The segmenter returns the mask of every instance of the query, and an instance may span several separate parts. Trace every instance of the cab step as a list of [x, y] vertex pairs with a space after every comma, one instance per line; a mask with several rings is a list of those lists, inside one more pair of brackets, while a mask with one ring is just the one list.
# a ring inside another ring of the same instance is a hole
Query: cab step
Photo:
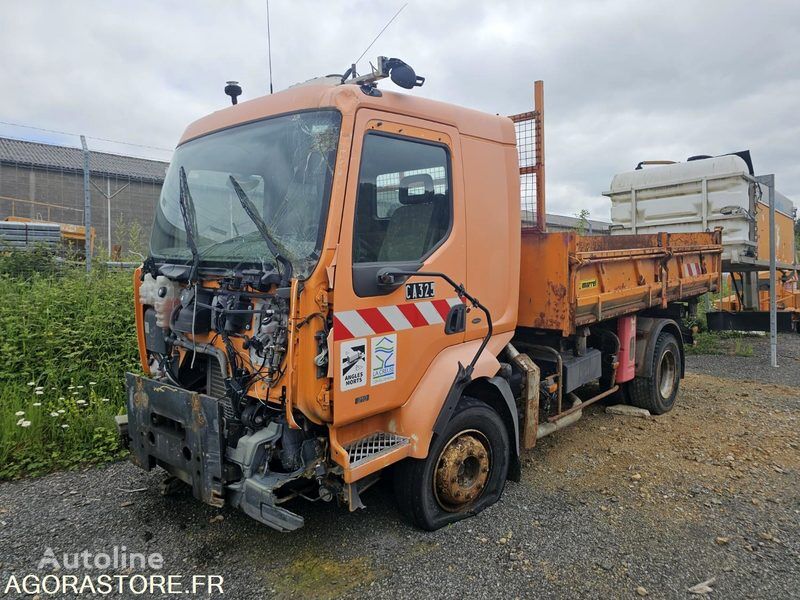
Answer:
[[350, 469], [360, 466], [372, 460], [390, 453], [403, 447], [409, 444], [411, 439], [387, 432], [377, 432], [368, 436], [352, 442], [344, 446], [345, 451], [348, 453]]

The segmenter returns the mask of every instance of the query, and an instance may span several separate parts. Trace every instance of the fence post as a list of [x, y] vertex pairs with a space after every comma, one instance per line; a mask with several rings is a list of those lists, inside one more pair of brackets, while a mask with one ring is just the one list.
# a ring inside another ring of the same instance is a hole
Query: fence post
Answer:
[[83, 152], [83, 177], [84, 199], [85, 256], [87, 273], [91, 271], [91, 255], [92, 251], [91, 230], [91, 196], [89, 187], [90, 177], [90, 155], [87, 146], [85, 136], [81, 134], [80, 138]]

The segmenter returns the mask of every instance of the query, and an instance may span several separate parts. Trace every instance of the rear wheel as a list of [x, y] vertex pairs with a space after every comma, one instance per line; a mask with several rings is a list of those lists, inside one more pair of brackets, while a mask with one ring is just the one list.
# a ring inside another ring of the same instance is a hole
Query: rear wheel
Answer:
[[652, 356], [648, 358], [652, 361], [649, 377], [636, 376], [627, 387], [627, 392], [629, 404], [649, 410], [652, 414], [661, 415], [672, 409], [679, 390], [681, 374], [681, 348], [675, 336], [669, 332], [662, 332], [657, 339]]
[[422, 529], [433, 530], [477, 513], [497, 501], [503, 491], [510, 461], [509, 437], [502, 419], [491, 407], [473, 398], [464, 397], [442, 435], [432, 441], [427, 459], [407, 459], [397, 466], [394, 482], [396, 495], [401, 514]]

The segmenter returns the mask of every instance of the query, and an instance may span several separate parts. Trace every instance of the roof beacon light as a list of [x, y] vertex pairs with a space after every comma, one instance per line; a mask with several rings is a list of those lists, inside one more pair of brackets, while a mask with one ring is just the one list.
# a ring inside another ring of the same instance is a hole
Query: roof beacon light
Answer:
[[227, 81], [224, 90], [225, 94], [231, 97], [231, 101], [232, 105], [236, 105], [238, 101], [238, 96], [242, 94], [242, 88], [237, 81]]

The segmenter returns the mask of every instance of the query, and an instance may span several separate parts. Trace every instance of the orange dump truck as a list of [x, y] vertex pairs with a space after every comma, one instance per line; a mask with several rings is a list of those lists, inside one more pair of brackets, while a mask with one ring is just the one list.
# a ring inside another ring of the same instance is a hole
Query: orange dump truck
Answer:
[[[394, 479], [400, 511], [421, 528], [433, 529], [481, 511], [499, 498], [507, 480], [520, 477], [520, 454], [543, 436], [579, 419], [585, 406], [610, 395], [660, 415], [673, 407], [684, 368], [681, 317], [700, 294], [718, 289], [721, 250], [719, 232], [592, 237], [548, 232], [522, 219], [520, 178], [543, 177], [540, 86], [536, 111], [507, 118], [377, 88], [377, 81], [387, 76], [405, 88], [422, 82], [402, 60], [380, 58], [376, 71], [363, 77], [321, 79], [220, 110], [190, 125], [177, 146], [156, 211], [149, 256], [135, 276], [137, 332], [143, 375], [127, 373], [128, 415], [119, 421], [134, 463], [144, 469], [164, 468], [173, 482], [185, 481], [198, 499], [215, 506], [230, 505], [277, 530], [290, 531], [304, 525], [295, 505], [303, 500], [337, 500], [351, 510], [364, 507], [361, 494], [384, 474]], [[544, 223], [544, 195], [540, 184], [537, 222]]]

